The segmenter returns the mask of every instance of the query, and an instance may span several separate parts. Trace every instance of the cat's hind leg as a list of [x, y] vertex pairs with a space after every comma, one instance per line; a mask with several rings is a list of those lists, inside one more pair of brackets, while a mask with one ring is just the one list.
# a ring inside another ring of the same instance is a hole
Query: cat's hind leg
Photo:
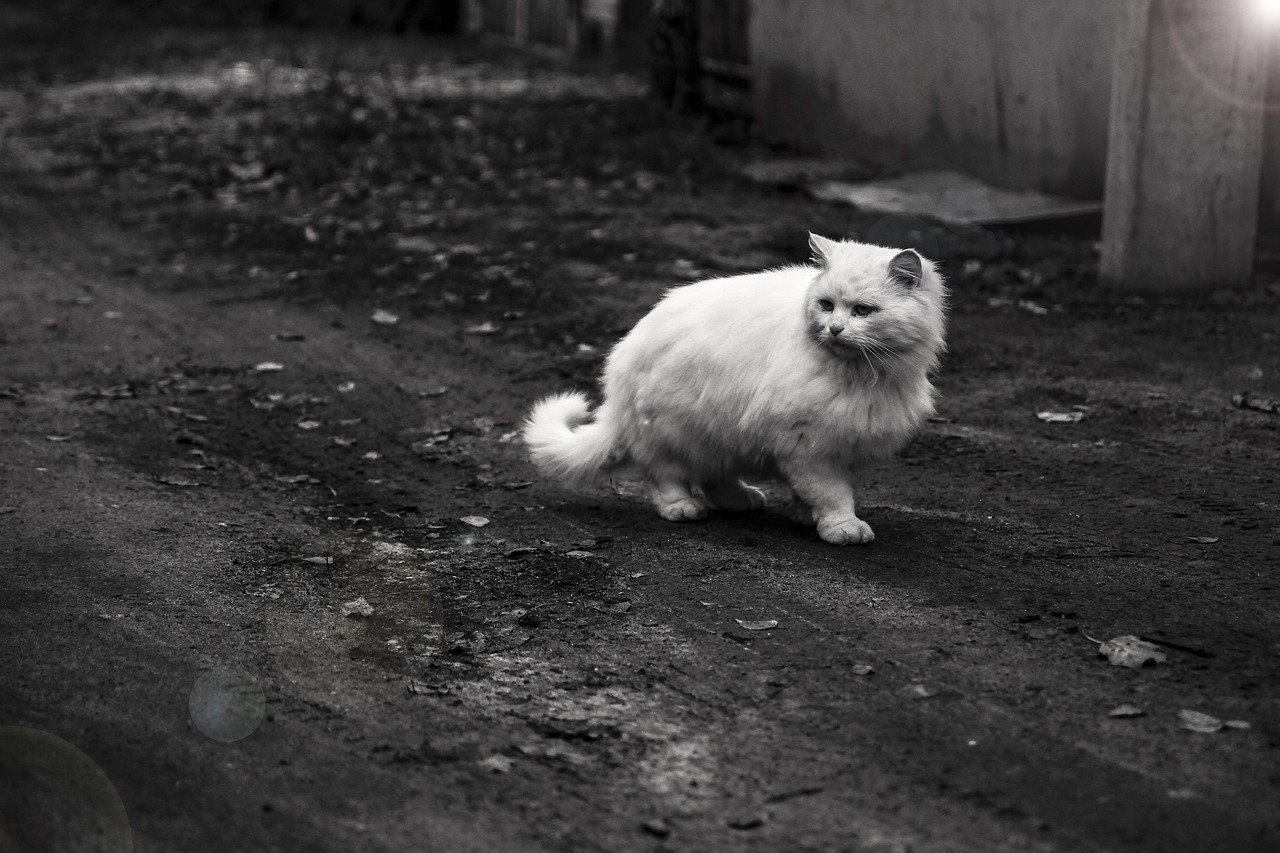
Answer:
[[675, 522], [696, 521], [706, 517], [708, 510], [706, 503], [695, 496], [686, 481], [670, 474], [654, 476], [650, 485], [650, 497], [659, 514], [663, 519]]
[[715, 508], [728, 511], [747, 511], [762, 508], [767, 503], [764, 494], [758, 489], [735, 479], [702, 484], [702, 491]]
[[844, 472], [836, 468], [812, 463], [780, 464], [783, 474], [795, 493], [796, 503], [809, 507], [819, 535], [826, 542], [837, 545], [869, 543], [874, 540], [874, 533], [869, 525], [856, 515], [852, 485]]

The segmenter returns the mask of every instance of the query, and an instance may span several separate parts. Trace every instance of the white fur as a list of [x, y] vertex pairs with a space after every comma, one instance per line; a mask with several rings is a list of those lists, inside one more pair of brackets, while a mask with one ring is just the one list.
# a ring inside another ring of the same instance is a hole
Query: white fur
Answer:
[[[783, 479], [794, 490], [793, 516], [816, 524], [823, 539], [836, 544], [868, 542], [874, 533], [854, 512], [852, 478], [862, 465], [895, 452], [933, 409], [933, 389], [928, 377], [944, 344], [945, 287], [932, 265], [900, 250], [812, 237], [817, 264], [699, 282], [672, 290], [610, 353], [603, 378], [604, 401], [591, 417], [586, 397], [578, 392], [550, 397], [535, 405], [523, 432], [534, 462], [544, 474], [577, 485], [626, 465], [636, 468], [648, 479], [652, 498], [662, 517], [677, 521], [701, 518], [709, 508], [748, 509], [763, 505], [762, 495], [739, 479]], [[864, 318], [856, 313], [866, 304], [877, 309]], [[907, 274], [890, 269], [896, 263], [907, 268]]]

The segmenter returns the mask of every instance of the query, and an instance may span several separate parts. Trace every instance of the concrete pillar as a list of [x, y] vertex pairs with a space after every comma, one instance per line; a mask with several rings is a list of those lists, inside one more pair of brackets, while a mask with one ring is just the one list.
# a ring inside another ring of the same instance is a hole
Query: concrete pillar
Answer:
[[1101, 265], [1102, 281], [1127, 289], [1168, 292], [1203, 291], [1221, 287], [1242, 287], [1250, 281], [1256, 235], [1265, 106], [1266, 50], [1271, 36], [1253, 15], [1248, 0], [1120, 0], [1125, 10], [1120, 18], [1110, 120]]

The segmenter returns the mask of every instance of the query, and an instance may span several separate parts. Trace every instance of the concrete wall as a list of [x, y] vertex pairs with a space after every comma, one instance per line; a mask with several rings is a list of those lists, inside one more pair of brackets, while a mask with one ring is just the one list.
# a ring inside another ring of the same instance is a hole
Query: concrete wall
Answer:
[[752, 0], [751, 47], [756, 118], [763, 136], [814, 153], [855, 157], [879, 165], [920, 165], [927, 162], [956, 166], [1003, 186], [1038, 188], [1078, 197], [1101, 197], [1104, 181], [1116, 0]]

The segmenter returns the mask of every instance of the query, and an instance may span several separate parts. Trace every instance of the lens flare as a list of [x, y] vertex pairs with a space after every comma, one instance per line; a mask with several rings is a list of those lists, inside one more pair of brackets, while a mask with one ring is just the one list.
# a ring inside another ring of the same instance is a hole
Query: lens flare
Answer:
[[1260, 24], [1271, 27], [1280, 26], [1280, 0], [1246, 0], [1251, 16]]

